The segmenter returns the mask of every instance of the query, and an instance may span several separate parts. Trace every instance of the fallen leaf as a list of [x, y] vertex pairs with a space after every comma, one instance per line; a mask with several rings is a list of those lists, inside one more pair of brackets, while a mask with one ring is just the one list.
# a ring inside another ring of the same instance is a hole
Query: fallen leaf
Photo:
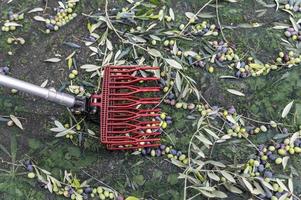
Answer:
[[45, 60], [45, 62], [49, 62], [54, 63], [60, 62], [62, 60], [59, 58], [52, 58]]
[[286, 105], [282, 112], [282, 113], [281, 117], [284, 118], [287, 116], [291, 109], [294, 102], [294, 100], [292, 101]]
[[173, 59], [165, 59], [166, 62], [172, 67], [178, 69], [182, 69], [182, 65], [178, 62]]
[[46, 20], [46, 19], [40, 16], [34, 16], [33, 18], [35, 19], [33, 20], [45, 22]]
[[40, 12], [44, 10], [43, 8], [38, 7], [33, 9], [32, 8], [29, 12], [28, 10], [28, 13]]
[[10, 115], [11, 120], [13, 121], [16, 126], [18, 126], [21, 130], [25, 130], [24, 129], [19, 119], [13, 115]]
[[228, 92], [238, 96], [245, 96], [245, 94], [239, 91], [232, 89], [227, 89]]

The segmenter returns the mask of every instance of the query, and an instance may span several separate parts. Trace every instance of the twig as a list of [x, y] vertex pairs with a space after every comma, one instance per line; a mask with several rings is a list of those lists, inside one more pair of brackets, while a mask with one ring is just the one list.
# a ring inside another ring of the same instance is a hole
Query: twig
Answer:
[[[192, 17], [195, 18], [196, 18], [199, 13], [213, 1], [214, 0], [209, 0], [204, 6], [200, 8], [198, 12]], [[190, 20], [185, 26], [181, 32], [180, 31], [179, 35], [182, 35], [185, 30], [191, 23]]]
[[225, 36], [223, 32], [223, 30], [220, 20], [219, 15], [218, 0], [216, 0], [216, 12], [217, 20], [221, 33], [224, 40], [224, 41], [228, 43], [227, 38], [226, 40]]

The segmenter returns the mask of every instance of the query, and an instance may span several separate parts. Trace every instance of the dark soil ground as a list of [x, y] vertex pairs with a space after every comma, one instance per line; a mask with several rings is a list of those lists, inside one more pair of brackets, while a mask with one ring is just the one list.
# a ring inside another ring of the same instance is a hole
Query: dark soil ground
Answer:
[[[152, 199], [182, 199], [183, 184], [177, 179], [178, 169], [162, 158], [143, 158], [124, 152], [110, 152], [100, 145], [92, 149], [86, 149], [83, 153], [67, 140], [55, 138], [49, 130], [54, 119], [66, 120], [67, 112], [65, 108], [44, 101], [21, 93], [13, 95], [7, 90], [1, 88], [0, 97], [0, 115], [14, 114], [23, 118], [24, 131], [15, 128], [8, 128], [5, 123], [0, 122], [0, 144], [10, 151], [16, 149], [17, 155], [17, 160], [30, 156], [42, 167], [59, 176], [63, 170], [70, 170], [86, 179], [84, 171], [111, 186], [121, 193], [135, 195]], [[68, 69], [65, 62], [49, 64], [42, 61], [61, 53], [63, 59], [75, 50], [66, 46], [62, 42], [74, 42], [82, 45], [77, 54], [78, 66], [89, 62], [89, 51], [79, 39], [88, 33], [86, 27], [87, 19], [80, 14], [75, 20], [57, 32], [47, 35], [42, 32], [41, 23], [34, 21], [26, 15], [24, 28], [13, 34], [24, 37], [27, 43], [22, 46], [7, 46], [6, 41], [9, 34], [0, 32], [0, 66], [8, 64], [11, 68], [11, 76], [40, 85], [48, 78], [50, 87], [60, 88], [67, 81]], [[301, 86], [300, 82], [301, 72], [297, 66], [294, 70], [274, 72], [265, 77], [236, 81], [222, 80], [218, 78], [221, 74], [229, 73], [221, 69], [214, 75], [210, 75], [204, 71], [200, 70], [193, 71], [199, 87], [209, 102], [213, 105], [225, 106], [236, 105], [240, 112], [250, 117], [265, 121], [280, 119], [281, 111], [288, 102], [295, 99], [300, 109]], [[231, 42], [236, 44], [238, 51], [243, 53], [254, 52], [258, 58], [264, 61], [274, 59], [276, 52], [281, 49], [280, 40], [282, 32], [271, 29], [271, 22], [288, 19], [287, 15], [280, 12], [275, 12], [274, 8], [267, 8], [267, 13], [261, 17], [256, 17], [255, 10], [262, 9], [262, 5], [253, 0], [246, 0], [239, 3], [230, 4], [225, 2], [221, 2], [220, 17], [222, 24], [231, 26], [243, 23], [254, 22], [265, 23], [262, 27], [254, 29], [243, 29], [225, 30], [226, 38]], [[50, 194], [20, 176], [12, 177], [0, 175], [0, 199], [33, 199], [61, 199], [58, 197]], [[174, 116], [176, 124], [168, 132], [179, 148], [186, 149], [191, 133], [185, 124], [191, 121], [183, 119], [187, 113], [171, 110]], [[231, 145], [220, 145], [214, 154], [215, 158], [231, 162], [235, 159], [241, 161], [248, 159], [249, 149], [243, 142]], [[4, 17], [9, 9], [20, 10], [45, 6], [43, 2], [36, 0], [29, 0], [15, 1], [8, 5], [0, 1], [0, 17]], [[207, 1], [203, 0], [189, 0], [184, 2], [175, 0], [169, 0], [168, 4], [173, 5], [178, 14], [191, 10], [195, 12]], [[80, 4], [79, 13], [89, 13], [99, 8], [103, 12], [104, 0], [83, 0]], [[236, 88], [243, 91], [248, 95], [245, 99], [238, 98], [226, 92], [225, 88]], [[251, 139], [256, 143], [267, 141], [275, 133], [271, 133]], [[293, 160], [297, 170], [301, 173], [300, 165], [301, 159], [297, 158]], [[300, 111], [296, 116], [294, 124], [296, 127], [301, 121]], [[116, 1], [110, 1], [110, 7], [119, 6]], [[1, 150], [0, 158], [9, 159]], [[56, 1], [50, 0], [48, 6], [56, 5]], [[13, 147], [12, 142], [16, 138], [17, 147]], [[233, 199], [247, 199], [243, 195]], [[214, 8], [209, 7], [207, 11], [215, 12]], [[13, 56], [6, 55], [11, 49]]]

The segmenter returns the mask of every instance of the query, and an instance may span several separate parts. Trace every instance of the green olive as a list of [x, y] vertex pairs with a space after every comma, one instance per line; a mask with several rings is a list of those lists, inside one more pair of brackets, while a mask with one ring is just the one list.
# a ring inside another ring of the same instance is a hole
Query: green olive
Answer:
[[209, 73], [213, 73], [214, 71], [214, 67], [212, 66], [211, 65], [208, 69], [208, 70]]
[[8, 44], [12, 44], [12, 43], [14, 39], [12, 38], [8, 38], [7, 41]]
[[165, 45], [163, 46], [169, 46], [169, 40], [165, 40], [163, 44]]
[[31, 172], [27, 174], [28, 178], [32, 179], [35, 178], [35, 173]]
[[185, 27], [184, 23], [183, 25], [182, 23], [179, 27], [180, 30], [183, 30]]
[[282, 158], [277, 158], [275, 161], [276, 164], [278, 165], [282, 163]]

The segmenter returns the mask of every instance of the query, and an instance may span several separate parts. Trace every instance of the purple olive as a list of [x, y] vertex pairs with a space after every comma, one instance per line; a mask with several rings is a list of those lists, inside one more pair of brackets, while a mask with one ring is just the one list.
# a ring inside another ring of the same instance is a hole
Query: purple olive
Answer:
[[290, 58], [288, 54], [285, 54], [283, 58], [284, 61], [287, 62], [291, 59]]
[[183, 155], [182, 154], [181, 150], [180, 152], [179, 150], [176, 155], [179, 156]]
[[235, 74], [235, 75], [237, 78], [241, 77], [241, 72], [239, 71], [238, 70]]
[[169, 93], [168, 98], [170, 99], [172, 99], [176, 96], [172, 93]]
[[174, 149], [173, 149], [169, 152], [173, 155], [176, 155], [177, 153], [178, 152]]
[[236, 111], [235, 107], [233, 106], [231, 106], [228, 110], [229, 115], [230, 114], [234, 114]]
[[268, 157], [269, 159], [273, 161], [276, 160], [276, 156], [274, 154], [270, 154]]
[[9, 73], [10, 69], [8, 66], [5, 66], [4, 68], [3, 66], [3, 70], [5, 74]]
[[225, 53], [229, 50], [228, 49], [227, 47], [223, 47], [222, 50], [223, 53]]
[[265, 171], [264, 170], [264, 167], [261, 163], [258, 167], [258, 171], [261, 172]]
[[144, 156], [147, 154], [145, 149], [142, 149], [141, 154]]
[[158, 156], [158, 157], [162, 155], [160, 154], [162, 154], [160, 149], [157, 149], [156, 152], [156, 156]]
[[50, 30], [54, 30], [54, 25], [52, 24], [46, 24], [46, 28]]
[[299, 11], [299, 6], [295, 5], [293, 8], [294, 13], [295, 12]]
[[168, 125], [172, 124], [172, 120], [166, 120], [166, 122]]
[[264, 177], [268, 178], [272, 178], [273, 176], [272, 172], [267, 170], [264, 172]]
[[26, 169], [31, 172], [33, 171], [33, 167], [30, 163], [30, 165], [27, 165]]
[[162, 150], [163, 150], [167, 147], [166, 146], [162, 144], [158, 147]]
[[287, 128], [283, 128], [283, 130], [282, 130], [284, 134], [287, 134], [288, 133], [288, 129]]
[[92, 188], [88, 187], [87, 186], [84, 190], [85, 193], [88, 194], [92, 193]]
[[282, 193], [278, 192], [274, 194], [276, 195], [275, 196], [278, 198], [280, 198], [282, 195]]

